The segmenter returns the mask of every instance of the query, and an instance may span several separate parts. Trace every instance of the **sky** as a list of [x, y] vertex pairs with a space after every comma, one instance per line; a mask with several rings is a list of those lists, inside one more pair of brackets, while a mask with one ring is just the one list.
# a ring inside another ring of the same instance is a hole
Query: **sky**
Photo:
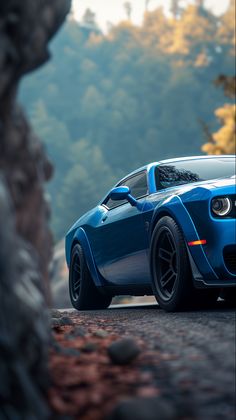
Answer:
[[[73, 9], [76, 19], [80, 20], [86, 8], [90, 8], [96, 14], [99, 25], [103, 30], [107, 29], [107, 22], [116, 23], [122, 20], [126, 17], [123, 4], [124, 4], [125, 0], [73, 0]], [[142, 22], [142, 18], [145, 6], [145, 0], [130, 0], [133, 9], [132, 14], [132, 21], [137, 24], [139, 24]], [[210, 8], [217, 14], [221, 14], [228, 7], [229, 0], [205, 0], [206, 7]], [[168, 11], [170, 4], [170, 0], [150, 0], [149, 6], [149, 10], [154, 9], [159, 6], [163, 6], [166, 11]], [[182, 3], [186, 3], [186, 1], [182, 1]], [[192, 1], [188, 1], [189, 4]]]

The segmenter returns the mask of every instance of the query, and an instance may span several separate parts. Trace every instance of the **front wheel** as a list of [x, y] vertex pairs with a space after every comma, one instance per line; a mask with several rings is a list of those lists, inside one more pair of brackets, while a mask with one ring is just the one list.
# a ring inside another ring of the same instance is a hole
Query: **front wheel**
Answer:
[[112, 299], [110, 296], [101, 294], [95, 286], [87, 265], [83, 250], [80, 244], [75, 244], [72, 250], [71, 261], [69, 271], [69, 289], [72, 306], [78, 310], [105, 309], [110, 305]]
[[168, 216], [165, 216], [159, 220], [153, 232], [151, 244], [151, 266], [153, 281], [153, 287], [155, 296], [160, 306], [167, 311], [174, 311], [184, 309], [187, 307], [192, 306], [192, 302], [194, 291], [190, 266], [184, 238], [180, 228], [172, 218]]

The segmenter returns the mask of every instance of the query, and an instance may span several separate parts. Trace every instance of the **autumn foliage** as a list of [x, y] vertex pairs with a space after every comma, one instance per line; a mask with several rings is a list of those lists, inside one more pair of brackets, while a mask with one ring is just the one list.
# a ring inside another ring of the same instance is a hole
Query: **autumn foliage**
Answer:
[[[209, 154], [236, 154], [236, 144], [235, 140], [236, 130], [236, 108], [235, 103], [226, 103], [221, 107], [216, 109], [215, 114], [221, 125], [218, 131], [215, 132], [209, 136], [209, 141], [201, 147], [203, 151]], [[216, 86], [222, 85], [224, 89], [225, 95], [232, 99], [235, 98], [235, 77], [227, 77], [222, 75], [217, 78], [215, 82]]]

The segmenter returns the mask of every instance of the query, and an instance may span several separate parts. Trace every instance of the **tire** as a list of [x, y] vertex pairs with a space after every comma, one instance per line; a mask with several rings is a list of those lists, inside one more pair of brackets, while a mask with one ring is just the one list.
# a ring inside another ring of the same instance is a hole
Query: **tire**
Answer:
[[78, 310], [82, 310], [103, 309], [107, 308], [111, 304], [112, 297], [103, 294], [99, 292], [94, 283], [88, 268], [84, 254], [83, 250], [80, 244], [75, 244], [72, 250], [71, 257], [71, 261], [69, 271], [69, 290], [71, 302], [74, 308]]
[[195, 290], [193, 286], [191, 269], [183, 235], [177, 223], [170, 216], [164, 216], [157, 223], [153, 232], [151, 243], [151, 265], [153, 289], [156, 299], [162, 309], [169, 311], [174, 311], [186, 309], [192, 306], [193, 299]]

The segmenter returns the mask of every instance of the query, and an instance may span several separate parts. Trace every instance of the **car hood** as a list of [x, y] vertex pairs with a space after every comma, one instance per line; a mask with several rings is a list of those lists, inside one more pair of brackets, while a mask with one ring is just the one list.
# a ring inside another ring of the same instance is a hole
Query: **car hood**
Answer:
[[235, 176], [232, 177], [215, 179], [211, 180], [204, 181], [200, 181], [192, 183], [180, 185], [174, 187], [168, 188], [165, 189], [166, 193], [168, 191], [172, 193], [173, 194], [178, 195], [197, 188], [203, 188], [208, 190], [212, 190], [220, 188], [231, 187], [236, 187], [235, 182], [236, 184], [236, 180]]
[[198, 186], [202, 186], [209, 189], [221, 188], [222, 187], [232, 186], [236, 187], [235, 182], [236, 184], [236, 176], [233, 176], [228, 178], [223, 178], [207, 181], [198, 183], [197, 182]]
[[182, 201], [195, 200], [208, 198], [211, 196], [229, 194], [236, 194], [235, 177], [230, 177], [224, 178], [204, 181], [200, 181], [193, 183], [176, 186], [163, 189], [156, 193], [150, 196], [150, 200], [154, 205], [155, 201], [164, 203], [172, 197], [176, 196], [180, 197]]

